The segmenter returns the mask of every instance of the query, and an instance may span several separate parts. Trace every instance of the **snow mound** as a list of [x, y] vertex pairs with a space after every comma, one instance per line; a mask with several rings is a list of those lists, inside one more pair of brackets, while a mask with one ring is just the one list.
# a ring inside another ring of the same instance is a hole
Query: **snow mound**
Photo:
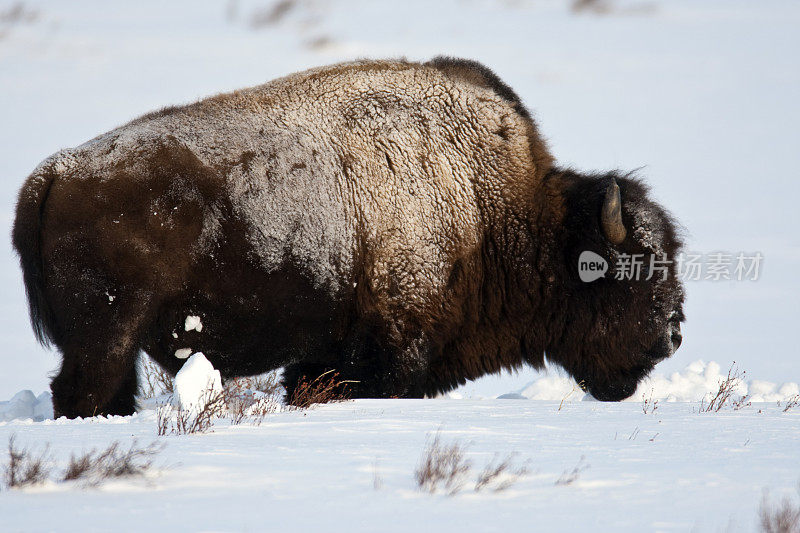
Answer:
[[8, 421], [18, 419], [31, 419], [34, 421], [40, 421], [53, 418], [53, 413], [52, 398], [50, 392], [43, 392], [37, 397], [29, 390], [23, 390], [14, 395], [9, 401], [0, 402], [0, 422]]
[[[718, 389], [721, 382], [728, 378], [728, 370], [723, 371], [719, 363], [713, 362], [706, 363], [700, 360], [690, 363], [682, 372], [675, 372], [668, 376], [654, 374], [642, 381], [634, 394], [625, 401], [642, 401], [643, 397], [650, 399], [669, 402], [697, 402], [709, 399]], [[529, 399], [538, 400], [560, 401], [565, 398], [569, 400], [589, 400], [593, 399], [590, 395], [583, 393], [571, 378], [560, 375], [543, 377], [532, 382], [518, 392]], [[759, 380], [746, 381], [746, 377], [736, 382], [734, 397], [738, 398], [748, 395], [748, 402], [771, 402], [784, 401], [800, 393], [800, 387], [797, 383], [789, 382], [780, 384]]]
[[196, 411], [202, 410], [210, 396], [222, 390], [220, 371], [214, 369], [213, 365], [207, 360], [202, 352], [197, 352], [188, 359], [175, 377], [175, 401], [181, 408]]

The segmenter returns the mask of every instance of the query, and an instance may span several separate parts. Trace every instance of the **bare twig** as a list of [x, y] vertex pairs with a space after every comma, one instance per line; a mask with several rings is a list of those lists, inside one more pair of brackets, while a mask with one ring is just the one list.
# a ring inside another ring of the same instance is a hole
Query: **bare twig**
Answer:
[[148, 356], [143, 355], [141, 359], [139, 393], [141, 397], [146, 399], [153, 398], [162, 394], [172, 394], [174, 391], [174, 380], [172, 375], [171, 375], [159, 365], [151, 360]]
[[800, 404], [800, 394], [797, 394], [787, 399], [787, 403], [784, 407], [783, 412], [787, 412], [795, 407], [799, 404]]
[[289, 403], [292, 409], [307, 409], [316, 404], [346, 401], [350, 397], [346, 386], [353, 381], [342, 381], [338, 380], [338, 372], [331, 370], [322, 374], [313, 380], [309, 381], [307, 377], [303, 376], [298, 382], [296, 387], [288, 403]]
[[654, 393], [652, 389], [651, 390], [650, 397], [648, 398], [643, 394], [642, 396], [643, 400], [642, 407], [644, 414], [654, 414], [658, 407], [658, 399], [653, 400], [653, 395]]
[[252, 13], [250, 20], [250, 25], [252, 29], [259, 29], [266, 26], [276, 25], [282, 21], [297, 5], [297, 0], [278, 0], [268, 8], [259, 10]]
[[585, 470], [589, 468], [589, 465], [585, 464], [585, 456], [581, 456], [579, 462], [570, 470], [565, 470], [555, 483], [556, 486], [563, 486], [570, 485], [576, 481]]
[[476, 492], [480, 491], [485, 488], [492, 488], [493, 491], [498, 492], [502, 491], [510, 487], [529, 472], [526, 465], [514, 468], [513, 464], [516, 454], [509, 454], [506, 458], [497, 463], [498, 456], [496, 455], [494, 459], [487, 464], [479, 476], [476, 483], [475, 488]]
[[12, 435], [9, 439], [8, 446], [8, 463], [6, 466], [4, 474], [4, 484], [9, 488], [20, 488], [42, 483], [47, 479], [51, 468], [48, 452], [49, 448], [46, 447], [44, 451], [38, 455], [33, 455], [28, 449], [24, 448], [20, 449], [15, 446], [16, 437]]
[[63, 481], [83, 480], [92, 485], [96, 485], [109, 478], [141, 476], [152, 466], [152, 458], [163, 449], [154, 443], [145, 448], [137, 448], [135, 440], [127, 451], [123, 451], [118, 442], [114, 442], [106, 449], [100, 452], [94, 450], [76, 456], [72, 455], [67, 467], [62, 476]]
[[213, 391], [209, 389], [203, 396], [197, 408], [174, 407], [168, 404], [159, 406], [157, 410], [157, 430], [160, 437], [168, 434], [181, 435], [204, 433], [210, 430], [214, 420], [225, 412], [225, 397], [224, 392]]
[[800, 506], [787, 497], [782, 500], [777, 506], [773, 505], [767, 492], [765, 491], [759, 512], [759, 523], [761, 531], [765, 533], [796, 533], [800, 532]]
[[560, 412], [564, 404], [575, 392], [583, 390], [583, 386], [584, 382], [582, 381], [579, 383], [573, 383], [572, 388], [562, 399], [559, 405], [558, 410]]
[[415, 471], [415, 478], [419, 489], [430, 493], [434, 493], [441, 489], [451, 495], [455, 494], [460, 491], [471, 468], [471, 462], [465, 458], [465, 447], [457, 442], [445, 445], [441, 443], [439, 431], [433, 440], [429, 442]]
[[747, 394], [736, 400], [731, 399], [736, 390], [743, 381], [746, 375], [745, 371], [740, 372], [733, 362], [727, 373], [727, 377], [720, 381], [718, 389], [714, 396], [706, 403], [705, 399], [701, 401], [700, 412], [719, 412], [725, 405], [730, 404], [733, 409], [737, 410], [750, 405]]

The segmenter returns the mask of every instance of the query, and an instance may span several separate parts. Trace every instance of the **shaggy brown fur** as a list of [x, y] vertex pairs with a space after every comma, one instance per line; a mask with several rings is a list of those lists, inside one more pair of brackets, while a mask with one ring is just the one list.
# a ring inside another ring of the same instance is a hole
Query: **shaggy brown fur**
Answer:
[[[131, 414], [137, 382], [135, 357], [142, 349], [173, 374], [183, 363], [175, 354], [202, 351], [225, 376], [254, 375], [282, 366], [289, 398], [298, 380], [335, 369], [355, 396], [414, 397], [441, 392], [482, 375], [528, 364], [540, 368], [547, 359], [564, 367], [600, 399], [617, 400], [632, 394], [637, 382], [678, 344], [683, 293], [672, 269], [667, 280], [616, 281], [610, 277], [583, 284], [577, 277], [577, 256], [592, 249], [613, 264], [620, 253], [676, 254], [680, 245], [668, 214], [648, 199], [644, 185], [622, 174], [584, 175], [554, 167], [545, 143], [517, 95], [486, 67], [471, 61], [439, 57], [430, 62], [362, 61], [309, 70], [260, 86], [149, 114], [80, 146], [51, 156], [31, 174], [20, 193], [12, 239], [21, 261], [35, 333], [41, 342], [51, 342], [63, 353], [63, 366], [51, 385], [58, 415]], [[599, 219], [607, 189], [614, 179], [620, 186], [627, 239], [614, 246], [604, 234]], [[203, 331], [184, 329], [189, 314], [202, 317]]]

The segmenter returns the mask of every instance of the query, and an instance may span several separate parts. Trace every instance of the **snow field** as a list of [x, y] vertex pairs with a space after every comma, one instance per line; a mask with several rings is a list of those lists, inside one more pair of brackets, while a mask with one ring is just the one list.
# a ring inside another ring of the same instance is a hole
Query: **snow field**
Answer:
[[[3, 515], [10, 530], [50, 530], [81, 531], [90, 522], [90, 530], [195, 529], [230, 531], [286, 528], [372, 531], [461, 530], [506, 531], [534, 519], [538, 529], [592, 529], [680, 531], [725, 528], [731, 531], [750, 531], [756, 522], [765, 488], [784, 495], [800, 475], [795, 466], [800, 458], [800, 407], [796, 403], [756, 403], [734, 410], [728, 405], [718, 412], [702, 412], [701, 404], [677, 401], [688, 396], [707, 398], [726, 376], [718, 364], [698, 362], [669, 377], [652, 377], [650, 404], [581, 402], [576, 386], [548, 376], [507, 397], [562, 396], [561, 401], [459, 400], [361, 400], [317, 406], [306, 411], [274, 409], [254, 422], [219, 416], [206, 433], [165, 435], [160, 429], [163, 417], [180, 415], [146, 409], [132, 416], [34, 422], [28, 413], [45, 413], [49, 397], [22, 391], [4, 405], [4, 418], [21, 413], [24, 418], [0, 423], [0, 444], [12, 438], [35, 457], [44, 456], [51, 473], [45, 483], [0, 494], [0, 507], [17, 510]], [[148, 444], [147, 449], [161, 450], [152, 467], [137, 476], [105, 480], [97, 485], [58, 479], [69, 457], [117, 445], [122, 450]], [[219, 373], [200, 352], [188, 359], [175, 378], [175, 404], [198, 417], [204, 402], [222, 391]], [[798, 385], [740, 381], [735, 387], [738, 399], [749, 392], [761, 400], [796, 391]], [[507, 459], [508, 469], [483, 486], [481, 475]], [[430, 469], [457, 473], [434, 483], [418, 473]], [[50, 513], [18, 512], [43, 505], [55, 510]], [[119, 524], [120, 513], [138, 517], [136, 522]], [[655, 396], [668, 403], [652, 403]]]
[[[426, 530], [449, 531], [505, 531], [534, 523], [538, 529], [705, 531], [728, 528], [732, 531], [753, 531], [763, 489], [770, 489], [773, 497], [790, 494], [800, 475], [796, 467], [800, 452], [794, 444], [800, 437], [800, 409], [785, 412], [774, 404], [718, 413], [698, 413], [695, 404], [661, 403], [654, 413], [644, 414], [640, 405], [534, 401], [444, 400], [361, 400], [273, 414], [259, 426], [217, 423], [210, 434], [156, 437], [155, 412], [146, 410], [133, 416], [78, 420], [0, 422], [0, 444], [15, 434], [19, 444], [38, 450], [48, 444], [55, 463], [62, 467], [70, 453], [105, 447], [114, 440], [127, 448], [134, 439], [143, 446], [156, 440], [166, 445], [149, 476], [117, 481], [91, 489], [60, 483], [0, 493], [0, 510], [7, 530], [78, 530], [89, 522], [93, 529], [140, 530], [145, 527], [228, 531], [323, 528], [327, 530], [393, 531]], [[463, 489], [453, 496], [420, 492], [413, 477], [427, 443], [437, 432], [443, 443], [462, 443], [474, 469]], [[530, 471], [504, 492], [472, 490], [477, 473], [488, 461], [511, 454]], [[570, 483], [557, 483], [577, 470], [578, 474]], [[120, 516], [137, 517], [135, 523], [120, 522]]]

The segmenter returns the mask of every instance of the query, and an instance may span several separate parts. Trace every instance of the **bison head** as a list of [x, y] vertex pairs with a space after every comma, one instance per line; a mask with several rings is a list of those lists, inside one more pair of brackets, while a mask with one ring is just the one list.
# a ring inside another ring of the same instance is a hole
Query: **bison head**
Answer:
[[663, 208], [649, 199], [647, 187], [634, 178], [613, 173], [600, 176], [586, 176], [564, 171], [564, 241], [561, 248], [566, 262], [564, 292], [559, 298], [559, 324], [546, 351], [548, 359], [564, 367], [595, 398], [606, 401], [618, 401], [633, 395], [639, 381], [647, 375], [658, 362], [672, 355], [681, 343], [680, 325], [684, 318], [683, 309], [684, 291], [677, 274], [676, 258], [681, 246], [675, 222]]

